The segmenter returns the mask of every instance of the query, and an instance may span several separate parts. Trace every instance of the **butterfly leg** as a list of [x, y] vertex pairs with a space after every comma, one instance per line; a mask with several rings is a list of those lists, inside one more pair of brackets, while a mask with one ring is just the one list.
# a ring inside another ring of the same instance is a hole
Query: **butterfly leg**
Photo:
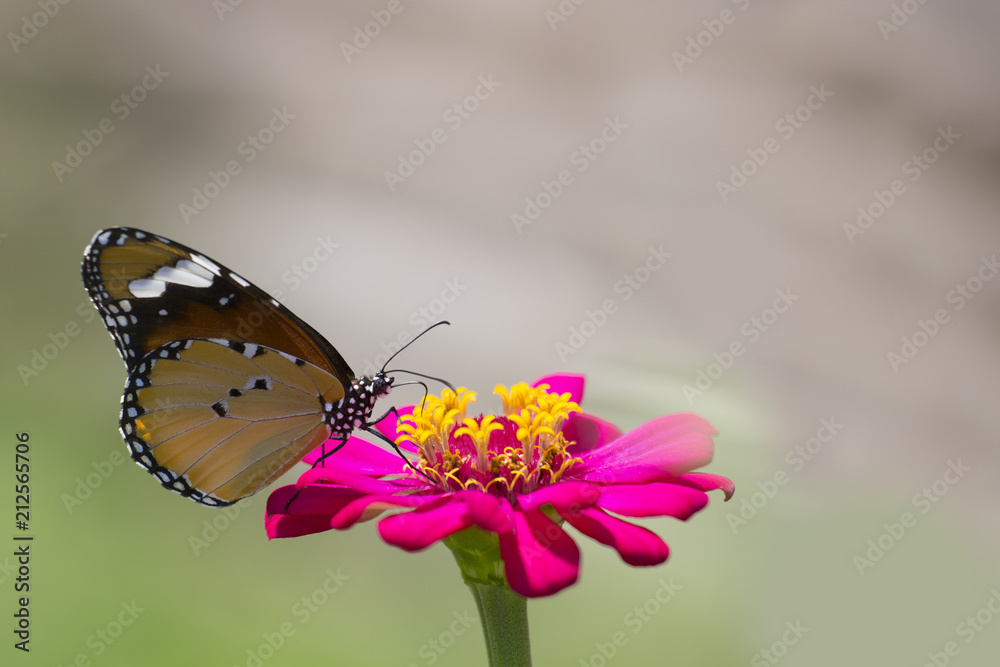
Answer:
[[320, 464], [327, 458], [338, 451], [346, 445], [348, 439], [347, 435], [339, 440], [339, 444], [335, 446], [332, 450], [326, 451], [324, 441], [323, 448], [323, 452], [321, 456], [314, 462], [313, 467], [316, 467], [316, 464]]
[[[313, 467], [322, 462], [322, 461], [336, 452], [346, 445], [348, 438], [345, 436], [339, 440], [339, 444], [335, 446], [332, 450], [328, 451], [325, 450], [325, 442], [323, 446], [325, 452], [313, 463]], [[297, 490], [287, 502], [284, 511], [287, 514], [292, 503], [298, 496], [301, 492], [301, 490]]]
[[398, 421], [400, 420], [400, 416], [395, 406], [388, 409], [384, 414], [377, 418], [370, 421], [362, 427], [365, 431], [379, 438], [389, 444], [411, 469], [433, 482], [434, 480], [421, 470], [414, 465], [393, 440], [371, 427], [386, 418], [393, 413]]

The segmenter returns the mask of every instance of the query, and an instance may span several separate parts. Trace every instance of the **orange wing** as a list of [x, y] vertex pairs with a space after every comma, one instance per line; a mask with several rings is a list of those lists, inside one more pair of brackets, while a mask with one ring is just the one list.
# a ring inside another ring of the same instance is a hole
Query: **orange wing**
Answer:
[[329, 372], [304, 360], [266, 346], [219, 339], [184, 339], [158, 347], [130, 373], [123, 398], [120, 428], [134, 459], [160, 480], [163, 486], [208, 506], [228, 505], [269, 485], [330, 436], [331, 408], [345, 395], [344, 385]]
[[288, 352], [328, 372], [346, 386], [355, 378], [352, 370], [335, 348], [319, 333], [266, 293], [226, 267], [183, 245], [140, 230], [118, 227], [99, 231], [85, 251], [82, 267], [83, 281], [130, 373], [150, 351], [168, 342], [185, 339], [216, 337], [260, 344]]

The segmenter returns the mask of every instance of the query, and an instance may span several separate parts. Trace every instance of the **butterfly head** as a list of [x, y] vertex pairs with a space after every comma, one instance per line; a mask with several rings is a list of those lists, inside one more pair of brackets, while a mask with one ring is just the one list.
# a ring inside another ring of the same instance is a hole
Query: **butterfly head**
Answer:
[[377, 398], [381, 398], [387, 396], [390, 392], [393, 384], [395, 380], [382, 371], [377, 371], [371, 378], [369, 388], [370, 393]]
[[389, 394], [394, 379], [380, 370], [373, 375], [356, 378], [346, 390], [343, 397], [335, 404], [325, 404], [326, 419], [331, 428], [331, 437], [336, 439], [349, 437], [354, 429], [364, 428], [373, 423], [370, 419], [377, 400]]

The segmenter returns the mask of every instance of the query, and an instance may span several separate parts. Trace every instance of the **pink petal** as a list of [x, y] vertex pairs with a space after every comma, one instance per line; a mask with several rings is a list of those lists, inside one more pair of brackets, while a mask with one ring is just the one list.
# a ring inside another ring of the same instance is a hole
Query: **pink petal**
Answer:
[[398, 514], [384, 519], [379, 523], [379, 532], [383, 539], [389, 543], [409, 551], [421, 550], [437, 541], [474, 525], [491, 532], [503, 533], [513, 530], [505, 507], [506, 501], [480, 491], [461, 491], [441, 497], [409, 513]]
[[499, 543], [501, 556], [505, 564], [505, 574], [511, 589], [525, 597], [539, 597], [553, 594], [571, 585], [577, 580], [579, 571], [579, 549], [571, 537], [541, 511], [512, 511], [514, 531], [499, 535]]
[[711, 462], [713, 451], [712, 436], [718, 432], [699, 416], [684, 413], [660, 417], [644, 424], [618, 438], [605, 446], [582, 454], [583, 461], [572, 468], [572, 476], [580, 479], [612, 483], [641, 483], [656, 477], [665, 471], [673, 475], [681, 475]]
[[[395, 442], [399, 434], [397, 428], [398, 422], [394, 415], [390, 415], [375, 425], [374, 428], [389, 439]], [[407, 406], [397, 407], [397, 412], [401, 417], [412, 413], [415, 407], [412, 404]], [[418, 451], [418, 447], [412, 443], [405, 441], [397, 446], [404, 450], [414, 452]]]
[[306, 535], [313, 534], [330, 530], [329, 519], [321, 517], [296, 517], [284, 515], [265, 516], [265, 529], [268, 539], [300, 537]]
[[601, 543], [616, 549], [626, 563], [635, 566], [657, 565], [665, 561], [669, 554], [669, 548], [656, 534], [644, 528], [613, 517], [596, 508], [587, 508], [574, 513], [560, 513], [567, 521], [582, 533]]
[[511, 511], [510, 503], [506, 500], [481, 491], [472, 490], [456, 492], [454, 496], [466, 504], [469, 517], [473, 524], [484, 530], [498, 534], [511, 532], [514, 528], [510, 515]]
[[432, 503], [440, 498], [442, 494], [412, 495], [388, 494], [372, 494], [362, 496], [349, 503], [331, 517], [330, 522], [331, 527], [340, 530], [348, 529], [359, 522], [367, 521], [387, 510], [402, 508], [413, 508]]
[[574, 481], [566, 481], [543, 487], [533, 492], [518, 497], [518, 506], [525, 510], [532, 510], [540, 508], [545, 505], [551, 505], [558, 511], [572, 511], [579, 508], [593, 506], [598, 500], [600, 496], [600, 489], [597, 485]]
[[735, 490], [735, 486], [732, 480], [720, 475], [705, 473], [690, 473], [678, 476], [671, 479], [671, 483], [688, 485], [706, 492], [711, 490], [722, 489], [725, 494], [725, 501], [730, 500]]
[[[379, 476], [377, 475], [399, 474], [405, 464], [395, 452], [390, 452], [376, 445], [358, 437], [351, 436], [343, 447], [320, 462], [320, 467], [336, 468], [351, 470], [358, 473]], [[315, 449], [303, 458], [303, 462], [313, 466], [324, 452], [329, 452], [340, 443], [336, 440], [327, 440], [324, 446]]]
[[573, 413], [567, 420], [562, 430], [564, 436], [574, 444], [567, 449], [572, 456], [582, 456], [584, 452], [600, 447], [620, 437], [622, 433], [616, 426], [595, 416], [585, 413]]
[[309, 487], [301, 490], [293, 486], [285, 486], [277, 489], [269, 495], [265, 515], [265, 528], [269, 539], [300, 536], [329, 530], [332, 516], [359, 497], [359, 493], [353, 490], [335, 487]]
[[301, 489], [309, 486], [320, 485], [334, 485], [346, 487], [365, 493], [394, 493], [409, 487], [409, 485], [400, 484], [405, 480], [387, 480], [379, 479], [336, 468], [313, 468], [302, 473], [296, 482], [296, 486]]
[[426, 548], [438, 540], [445, 538], [472, 525], [465, 507], [462, 503], [446, 502], [436, 506], [426, 507], [388, 517], [379, 522], [378, 531], [384, 541], [408, 551], [416, 551]]
[[551, 392], [559, 394], [569, 393], [571, 401], [579, 404], [583, 401], [585, 382], [585, 376], [581, 374], [572, 374], [564, 373], [544, 376], [530, 386], [537, 387], [542, 384], [548, 384]]
[[671, 516], [685, 520], [708, 504], [708, 496], [702, 491], [686, 486], [663, 483], [651, 483], [639, 485], [611, 485], [602, 487], [598, 506], [606, 510], [627, 516], [638, 517], [661, 516]]

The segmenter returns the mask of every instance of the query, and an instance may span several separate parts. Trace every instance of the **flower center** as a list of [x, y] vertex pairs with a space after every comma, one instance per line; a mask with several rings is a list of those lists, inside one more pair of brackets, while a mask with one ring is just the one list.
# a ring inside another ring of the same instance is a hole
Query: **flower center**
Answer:
[[498, 385], [494, 391], [502, 397], [503, 415], [481, 415], [476, 418], [465, 417], [467, 406], [475, 400], [476, 393], [461, 387], [455, 392], [445, 388], [440, 397], [430, 396], [409, 415], [402, 416], [397, 443], [408, 441], [419, 446], [420, 458], [416, 466], [444, 490], [457, 490], [476, 488], [511, 499], [517, 494], [526, 493], [555, 482], [574, 464], [581, 460], [567, 454], [566, 448], [571, 444], [561, 433], [568, 415], [581, 410], [566, 394], [549, 393], [549, 385], [530, 387], [522, 383], [509, 388]]

